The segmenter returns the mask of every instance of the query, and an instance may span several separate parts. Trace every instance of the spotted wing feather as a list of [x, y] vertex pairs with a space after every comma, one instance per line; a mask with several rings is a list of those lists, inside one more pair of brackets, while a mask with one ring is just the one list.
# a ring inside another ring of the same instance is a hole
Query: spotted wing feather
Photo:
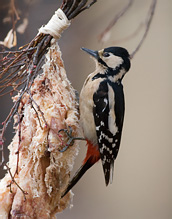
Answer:
[[118, 83], [114, 83], [108, 80], [105, 80], [101, 82], [97, 92], [94, 93], [93, 98], [94, 104], [93, 111], [96, 128], [97, 138], [99, 149], [100, 155], [102, 162], [105, 178], [106, 185], [108, 185], [110, 180], [112, 183], [113, 173], [114, 161], [117, 156], [120, 144], [122, 128], [123, 124], [124, 112], [124, 101], [123, 88], [122, 84]]

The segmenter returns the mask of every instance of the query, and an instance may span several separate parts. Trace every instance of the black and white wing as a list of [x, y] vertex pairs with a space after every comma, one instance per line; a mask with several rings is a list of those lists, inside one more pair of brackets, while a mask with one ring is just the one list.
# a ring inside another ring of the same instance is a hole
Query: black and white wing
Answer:
[[120, 144], [122, 130], [124, 115], [124, 100], [123, 87], [121, 83], [114, 83], [108, 80], [105, 80], [100, 83], [98, 90], [94, 93], [93, 98], [94, 104], [93, 111], [96, 128], [97, 138], [99, 148], [100, 156], [102, 162], [105, 178], [106, 185], [108, 185], [110, 180], [112, 182], [113, 177], [114, 161], [117, 156]]

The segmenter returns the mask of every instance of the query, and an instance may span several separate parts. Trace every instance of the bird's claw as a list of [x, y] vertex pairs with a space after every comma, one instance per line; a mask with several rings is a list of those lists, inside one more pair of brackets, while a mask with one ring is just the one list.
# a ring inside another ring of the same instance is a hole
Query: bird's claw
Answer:
[[65, 131], [66, 136], [67, 134], [68, 140], [66, 144], [63, 148], [64, 149], [62, 149], [58, 151], [63, 152], [67, 150], [70, 145], [71, 147], [74, 143], [75, 138], [72, 136], [72, 128], [73, 127], [69, 126], [69, 130], [67, 129], [60, 129], [58, 132], [58, 134], [63, 131], [64, 133]]
[[70, 126], [68, 126], [69, 130], [67, 129], [60, 129], [58, 132], [58, 134], [63, 131], [67, 135], [68, 139], [67, 143], [66, 144], [63, 148], [64, 149], [62, 149], [58, 151], [62, 152], [66, 151], [69, 147], [70, 146], [72, 146], [73, 145], [75, 140], [86, 140], [83, 138], [77, 137], [73, 137], [72, 134], [72, 127]]

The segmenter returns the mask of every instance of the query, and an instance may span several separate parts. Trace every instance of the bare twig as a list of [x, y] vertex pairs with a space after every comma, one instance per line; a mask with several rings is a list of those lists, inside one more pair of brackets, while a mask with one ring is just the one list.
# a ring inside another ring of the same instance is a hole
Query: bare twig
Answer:
[[37, 111], [33, 105], [32, 100], [30, 101], [31, 107], [32, 109], [33, 107], [33, 111], [34, 110], [38, 120], [40, 126], [42, 130], [43, 130], [43, 129], [40, 118], [39, 119], [39, 115]]
[[65, 13], [68, 19], [70, 20], [77, 16], [79, 14], [83, 11], [90, 8], [93, 4], [97, 2], [97, 0], [92, 0], [91, 3], [88, 3], [89, 0], [65, 0], [62, 5], [61, 8]]
[[[48, 126], [47, 122], [46, 121], [44, 116], [44, 113], [41, 110], [39, 106], [33, 98], [30, 92], [30, 91], [27, 92], [29, 93], [31, 102], [34, 103], [37, 108], [36, 113], [37, 112], [37, 115], [38, 115], [38, 112], [40, 112], [41, 115], [45, 124], [45, 128], [47, 128]], [[42, 127], [41, 125], [40, 127]], [[39, 121], [40, 121], [40, 118]], [[32, 105], [33, 106], [33, 104]], [[37, 112], [37, 111], [39, 111]], [[35, 108], [34, 109], [35, 109]], [[39, 116], [38, 117], [39, 117]]]
[[16, 174], [18, 174], [19, 159], [19, 152], [21, 141], [21, 125], [23, 117], [24, 117], [23, 113], [23, 106], [21, 110], [22, 111], [19, 115], [19, 113], [17, 113], [18, 117], [18, 150], [14, 153], [17, 155], [17, 159], [16, 170], [13, 177], [14, 178]]
[[[18, 20], [20, 20], [20, 18], [15, 6], [15, 0], [11, 0], [11, 6], [13, 14], [12, 17], [13, 15], [13, 31], [15, 28], [15, 26]], [[14, 14], [16, 18], [15, 20], [14, 18]]]
[[104, 41], [105, 36], [109, 33], [112, 28], [117, 22], [128, 10], [132, 5], [134, 0], [129, 0], [128, 4], [114, 17], [106, 28], [98, 37], [99, 41]]
[[18, 183], [16, 181], [13, 175], [12, 174], [10, 169], [6, 163], [5, 165], [10, 175], [12, 180], [11, 180], [10, 184], [7, 185], [7, 187], [10, 187], [10, 192], [12, 193], [13, 192], [11, 188], [12, 184], [15, 183], [15, 184], [22, 192], [24, 197], [24, 201], [26, 201], [26, 196], [28, 193], [22, 189]]
[[152, 0], [152, 3], [149, 10], [147, 18], [146, 27], [144, 34], [135, 50], [130, 54], [131, 60], [137, 52], [138, 52], [144, 41], [145, 40], [149, 30], [152, 20], [155, 10], [156, 6], [157, 0]]

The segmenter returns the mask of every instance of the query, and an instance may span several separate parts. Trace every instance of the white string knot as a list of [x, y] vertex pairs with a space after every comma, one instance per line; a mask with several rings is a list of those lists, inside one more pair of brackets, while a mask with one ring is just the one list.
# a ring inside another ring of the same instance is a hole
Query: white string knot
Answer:
[[71, 22], [68, 19], [62, 10], [59, 8], [52, 17], [46, 25], [41, 27], [39, 30], [38, 34], [42, 33], [45, 34], [49, 34], [54, 37], [52, 38], [59, 39], [61, 37], [61, 33], [67, 28], [68, 28]]

